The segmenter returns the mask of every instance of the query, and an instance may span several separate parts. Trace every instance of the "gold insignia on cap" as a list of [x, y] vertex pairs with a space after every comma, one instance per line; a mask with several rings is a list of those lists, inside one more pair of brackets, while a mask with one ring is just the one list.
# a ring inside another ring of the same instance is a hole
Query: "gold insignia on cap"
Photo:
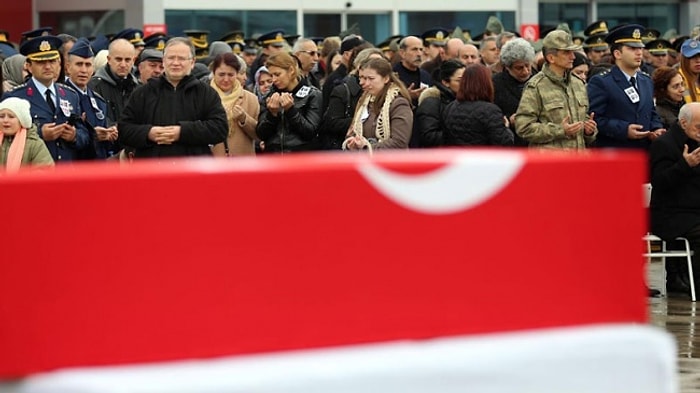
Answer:
[[156, 45], [155, 49], [163, 51], [165, 47], [165, 40], [159, 40], [157, 45]]
[[599, 26], [602, 29], [606, 29], [606, 30], [608, 29], [607, 25], [605, 21], [602, 21]]
[[276, 37], [274, 38], [278, 41], [282, 41], [284, 38], [283, 39], [283, 34], [281, 33], [277, 33]]
[[639, 29], [636, 29], [633, 31], [632, 38], [636, 39], [640, 39], [641, 37], [641, 33]]
[[135, 32], [134, 37], [136, 39], [141, 39], [141, 34], [139, 32]]
[[242, 35], [240, 34], [236, 34], [236, 36], [235, 34], [233, 38], [234, 40], [235, 41], [243, 41], [244, 39]]
[[442, 31], [438, 31], [436, 34], [436, 39], [439, 40], [443, 40], [444, 38], [444, 33]]
[[44, 40], [44, 41], [41, 42], [39, 46], [39, 50], [43, 52], [51, 50], [51, 46], [49, 42]]
[[657, 49], [665, 49], [665, 45], [662, 43], [658, 43], [657, 45]]

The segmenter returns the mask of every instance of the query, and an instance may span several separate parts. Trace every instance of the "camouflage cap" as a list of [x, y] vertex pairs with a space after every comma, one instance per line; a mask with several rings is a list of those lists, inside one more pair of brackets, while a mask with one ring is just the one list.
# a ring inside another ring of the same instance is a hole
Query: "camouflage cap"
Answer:
[[580, 50], [581, 46], [574, 43], [572, 39], [570, 34], [565, 31], [561, 30], [553, 30], [546, 35], [542, 41], [543, 48], [548, 49], [553, 49], [571, 51]]
[[500, 19], [494, 16], [489, 16], [486, 26], [485, 31], [486, 32], [493, 34], [499, 34], [504, 31], [504, 27]]

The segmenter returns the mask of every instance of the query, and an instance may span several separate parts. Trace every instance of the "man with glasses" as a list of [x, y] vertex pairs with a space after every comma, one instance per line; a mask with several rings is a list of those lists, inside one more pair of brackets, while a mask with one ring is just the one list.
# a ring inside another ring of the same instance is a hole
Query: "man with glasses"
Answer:
[[302, 76], [305, 78], [308, 85], [312, 85], [317, 88], [320, 88], [320, 83], [316, 76], [311, 72], [319, 60], [319, 53], [317, 45], [313, 40], [306, 38], [301, 38], [296, 41], [292, 50], [293, 55], [298, 59]]
[[195, 48], [188, 38], [176, 37], [169, 40], [165, 47], [163, 57], [164, 72], [160, 77], [151, 79], [133, 93], [120, 119], [120, 141], [134, 148], [134, 158], [144, 157], [159, 158], [183, 156], [211, 155], [210, 145], [214, 145], [224, 142], [228, 134], [228, 121], [220, 98], [213, 88], [191, 75], [195, 62]]

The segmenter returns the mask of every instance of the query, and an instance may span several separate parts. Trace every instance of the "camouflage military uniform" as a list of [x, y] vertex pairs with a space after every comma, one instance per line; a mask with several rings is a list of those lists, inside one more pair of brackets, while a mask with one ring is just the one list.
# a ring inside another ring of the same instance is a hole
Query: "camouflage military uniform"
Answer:
[[563, 79], [550, 70], [548, 65], [545, 65], [542, 71], [533, 77], [526, 85], [515, 118], [515, 125], [517, 134], [529, 142], [529, 147], [569, 149], [584, 149], [594, 141], [597, 131], [592, 135], [585, 135], [583, 130], [572, 137], [566, 136], [562, 123], [568, 115], [570, 124], [588, 119], [589, 104], [586, 88], [582, 81], [568, 72]]

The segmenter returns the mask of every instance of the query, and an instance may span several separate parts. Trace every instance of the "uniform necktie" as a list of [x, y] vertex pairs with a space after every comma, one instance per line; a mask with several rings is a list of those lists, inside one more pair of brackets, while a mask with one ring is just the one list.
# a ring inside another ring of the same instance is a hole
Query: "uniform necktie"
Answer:
[[637, 88], [636, 79], [633, 75], [630, 79], [630, 83], [636, 90]]
[[52, 113], [55, 113], [56, 109], [54, 101], [51, 95], [51, 90], [47, 89], [46, 92], [46, 99], [50, 109]]

